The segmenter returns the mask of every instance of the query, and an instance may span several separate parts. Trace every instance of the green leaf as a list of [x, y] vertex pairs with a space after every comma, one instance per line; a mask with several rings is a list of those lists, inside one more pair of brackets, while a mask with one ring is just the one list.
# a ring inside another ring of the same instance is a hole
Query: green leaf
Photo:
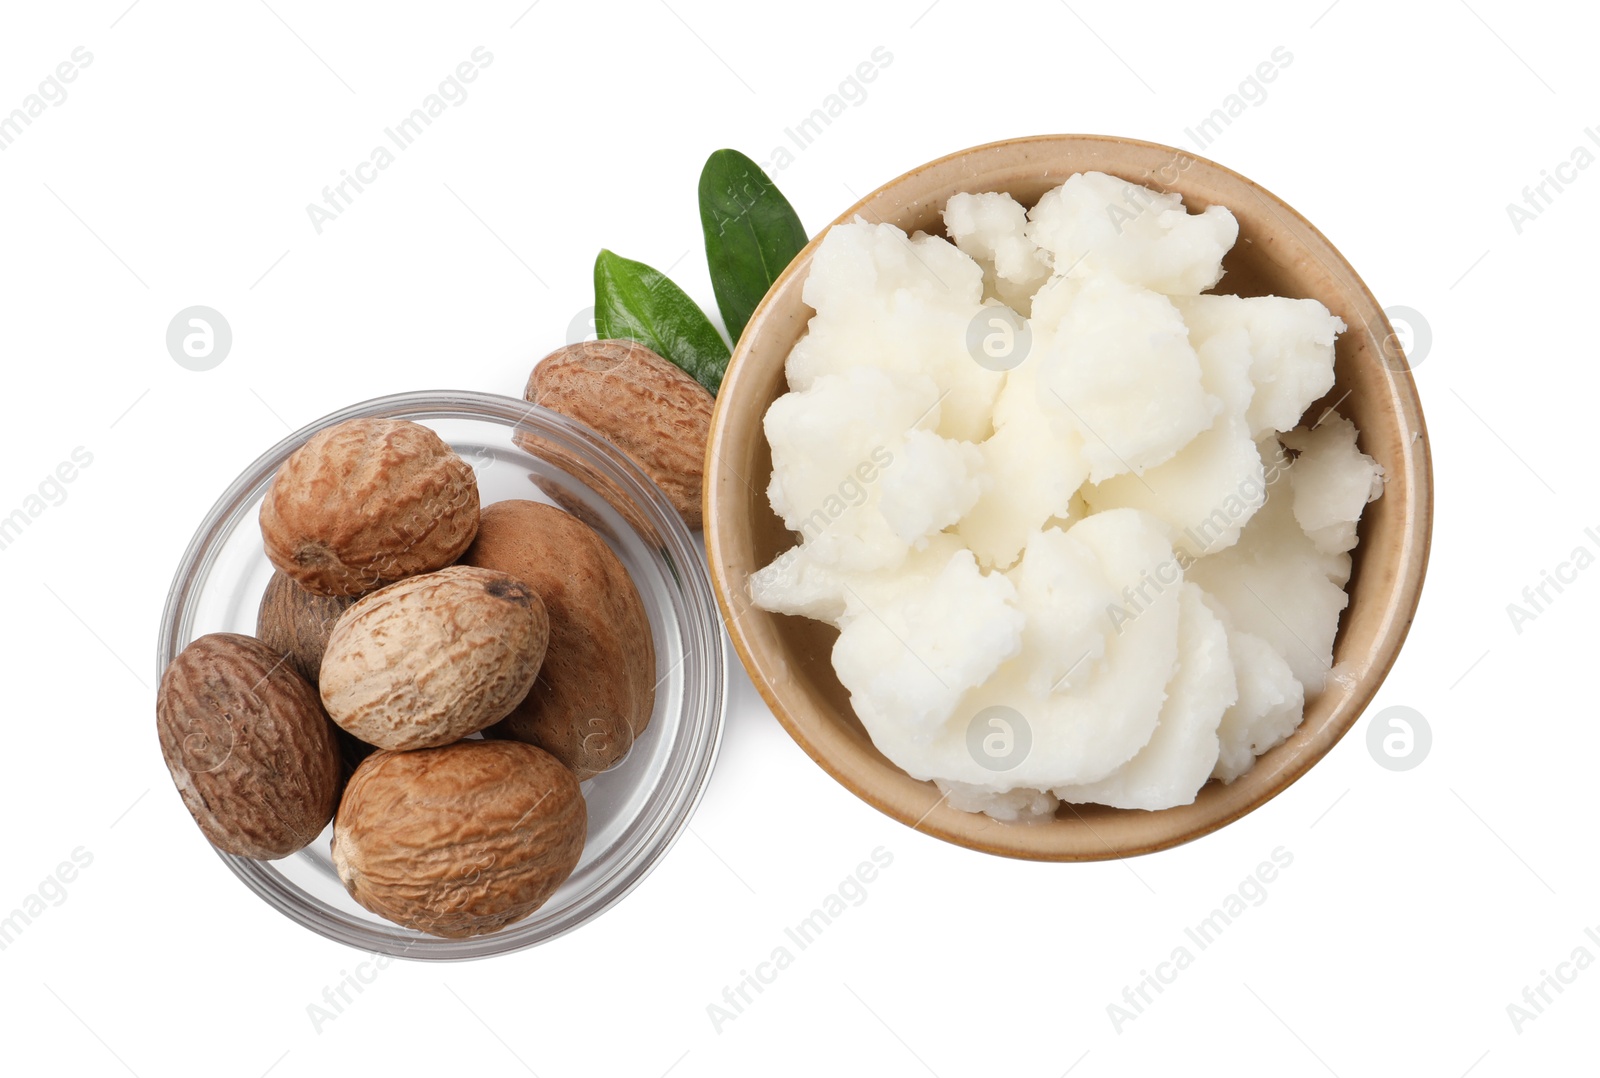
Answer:
[[600, 338], [630, 339], [641, 342], [688, 373], [714, 395], [718, 390], [730, 356], [729, 347], [702, 310], [664, 274], [645, 264], [621, 257], [603, 248], [596, 260], [594, 271], [596, 332]]
[[699, 184], [700, 211], [711, 278], [719, 309], [731, 338], [736, 341], [771, 285], [809, 240], [804, 227], [789, 202], [757, 164], [737, 150], [724, 149], [714, 152], [704, 165]]

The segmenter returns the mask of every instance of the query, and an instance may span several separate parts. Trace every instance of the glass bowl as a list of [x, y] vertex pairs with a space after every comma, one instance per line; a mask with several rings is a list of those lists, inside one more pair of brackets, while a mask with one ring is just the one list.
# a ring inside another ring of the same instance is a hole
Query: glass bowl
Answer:
[[474, 467], [483, 505], [513, 498], [555, 503], [596, 528], [619, 556], [639, 590], [653, 630], [658, 680], [653, 718], [622, 764], [581, 784], [588, 807], [588, 837], [579, 865], [555, 894], [533, 914], [490, 935], [456, 940], [434, 937], [395, 925], [355, 904], [336, 875], [330, 856], [331, 824], [306, 850], [272, 862], [219, 854], [242, 882], [279, 912], [315, 932], [362, 950], [415, 959], [458, 960], [508, 953], [550, 940], [598, 916], [634, 888], [666, 853], [686, 825], [711, 774], [721, 737], [726, 675], [720, 619], [697, 543], [665, 497], [631, 461], [580, 423], [521, 400], [473, 392], [433, 391], [388, 396], [351, 406], [298, 430], [259, 458], [233, 482], [203, 521], [180, 562], [164, 611], [157, 653], [161, 671], [195, 637], [212, 632], [255, 633], [258, 603], [274, 569], [265, 555], [257, 517], [262, 497], [282, 462], [315, 433], [355, 417], [405, 419], [428, 425]]

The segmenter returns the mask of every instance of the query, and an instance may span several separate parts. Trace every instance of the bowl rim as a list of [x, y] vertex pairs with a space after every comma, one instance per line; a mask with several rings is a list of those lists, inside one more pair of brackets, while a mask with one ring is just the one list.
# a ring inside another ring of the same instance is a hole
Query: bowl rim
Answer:
[[[1434, 505], [1430, 444], [1421, 403], [1409, 363], [1387, 363], [1402, 428], [1411, 434], [1405, 474], [1413, 509], [1384, 622], [1374, 637], [1382, 642], [1377, 657], [1350, 694], [1346, 717], [1281, 764], [1261, 791], [1233, 809], [1144, 841], [1115, 847], [1101, 838], [1102, 849], [1052, 850], [1020, 846], [1000, 838], [1007, 829], [1027, 826], [996, 822], [979, 837], [942, 825], [935, 812], [944, 799], [929, 782], [931, 804], [920, 818], [899, 807], [857, 777], [849, 763], [856, 752], [833, 753], [808, 732], [812, 719], [799, 715], [769, 683], [768, 670], [739, 621], [740, 604], [733, 603], [725, 558], [724, 471], [732, 472], [722, 453], [731, 393], [718, 393], [706, 452], [703, 512], [710, 574], [732, 646], [760, 694], [790, 737], [829, 775], [858, 798], [906, 826], [958, 846], [993, 855], [1040, 861], [1102, 861], [1149, 854], [1181, 845], [1211, 833], [1262, 807], [1298, 780], [1356, 725], [1392, 668], [1407, 637], [1419, 604], [1430, 554]], [[753, 314], [735, 347], [724, 378], [724, 388], [738, 386], [741, 370], [762, 328], [773, 316], [778, 297], [795, 286], [794, 279], [808, 273], [812, 256], [828, 232], [928, 172], [1004, 148], [1036, 147], [1043, 151], [1081, 146], [1151, 150], [1202, 165], [1245, 186], [1313, 243], [1320, 243], [1353, 284], [1352, 293], [1377, 315], [1369, 325], [1387, 341], [1397, 340], [1386, 313], [1357, 271], [1321, 230], [1281, 198], [1235, 170], [1190, 151], [1150, 141], [1109, 135], [1060, 133], [1017, 137], [971, 146], [930, 160], [874, 188], [814, 235], [774, 282]], [[1086, 169], [1077, 167], [1061, 174], [1061, 180]], [[1065, 805], [1076, 816], [1078, 806]]]
[[268, 862], [214, 850], [223, 863], [267, 904], [296, 923], [327, 938], [367, 952], [420, 961], [463, 961], [513, 953], [557, 938], [598, 917], [632, 892], [675, 846], [701, 802], [719, 757], [725, 725], [728, 666], [720, 620], [704, 561], [690, 532], [662, 490], [629, 458], [586, 425], [544, 407], [509, 396], [466, 390], [430, 390], [388, 394], [352, 404], [304, 425], [261, 454], [233, 480], [209, 510], [179, 560], [163, 611], [156, 651], [158, 676], [193, 635], [192, 592], [211, 571], [220, 551], [220, 541], [241, 526], [285, 459], [318, 431], [354, 418], [403, 418], [418, 421], [460, 419], [492, 422], [551, 441], [615, 484], [657, 530], [662, 545], [645, 544], [663, 577], [680, 585], [668, 610], [676, 615], [682, 640], [685, 704], [676, 722], [692, 722], [664, 770], [662, 786], [651, 795], [644, 830], [632, 835], [609, 868], [574, 903], [544, 918], [544, 907], [498, 931], [460, 940], [431, 936], [388, 923], [375, 924], [336, 909], [285, 878]]

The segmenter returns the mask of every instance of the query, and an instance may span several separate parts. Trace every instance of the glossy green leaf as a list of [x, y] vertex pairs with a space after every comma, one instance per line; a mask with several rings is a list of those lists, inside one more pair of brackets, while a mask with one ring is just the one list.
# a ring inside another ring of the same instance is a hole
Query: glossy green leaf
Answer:
[[756, 163], [738, 151], [723, 148], [709, 156], [699, 182], [699, 202], [708, 264], [718, 306], [731, 338], [736, 342], [767, 290], [808, 241], [804, 227], [789, 202]]
[[604, 248], [596, 259], [594, 271], [596, 331], [601, 339], [630, 339], [640, 342], [686, 371], [712, 393], [717, 393], [730, 356], [729, 347], [705, 314], [668, 276], [645, 264], [623, 258]]

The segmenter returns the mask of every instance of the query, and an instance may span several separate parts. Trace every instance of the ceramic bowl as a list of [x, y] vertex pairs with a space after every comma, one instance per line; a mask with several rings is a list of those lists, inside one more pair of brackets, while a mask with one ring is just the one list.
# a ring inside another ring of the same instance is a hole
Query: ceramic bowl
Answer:
[[942, 235], [941, 209], [958, 192], [1005, 191], [1028, 207], [1075, 172], [1097, 170], [1181, 196], [1191, 213], [1219, 203], [1233, 211], [1241, 227], [1217, 292], [1316, 298], [1347, 323], [1336, 348], [1336, 385], [1311, 414], [1333, 404], [1359, 428], [1361, 449], [1382, 464], [1387, 482], [1383, 497], [1366, 507], [1334, 655], [1343, 676], [1309, 701], [1300, 728], [1230, 785], [1210, 781], [1190, 805], [1152, 812], [1064, 804], [1051, 821], [1012, 825], [946, 806], [934, 785], [906, 776], [872, 745], [832, 667], [829, 654], [838, 631], [824, 623], [753, 609], [746, 595], [746, 579], [798, 540], [771, 510], [766, 494], [772, 460], [761, 420], [772, 401], [787, 390], [783, 363], [813, 313], [801, 296], [818, 235], [773, 286], [741, 337], [718, 398], [708, 451], [705, 514], [710, 571], [736, 651], [781, 724], [813, 759], [856, 796], [909, 826], [954, 843], [996, 854], [1044, 860], [1088, 860], [1120, 857], [1167, 848], [1208, 833], [1261, 806], [1305, 773], [1353, 726], [1395, 661], [1417, 606], [1428, 557], [1432, 512], [1429, 450], [1422, 412], [1408, 365], [1384, 311], [1352, 267], [1315, 227], [1286, 203], [1250, 180], [1220, 165], [1170, 147], [1114, 137], [1057, 135], [1017, 139], [968, 149], [923, 165], [889, 182], [840, 215], [835, 224], [862, 218]]

